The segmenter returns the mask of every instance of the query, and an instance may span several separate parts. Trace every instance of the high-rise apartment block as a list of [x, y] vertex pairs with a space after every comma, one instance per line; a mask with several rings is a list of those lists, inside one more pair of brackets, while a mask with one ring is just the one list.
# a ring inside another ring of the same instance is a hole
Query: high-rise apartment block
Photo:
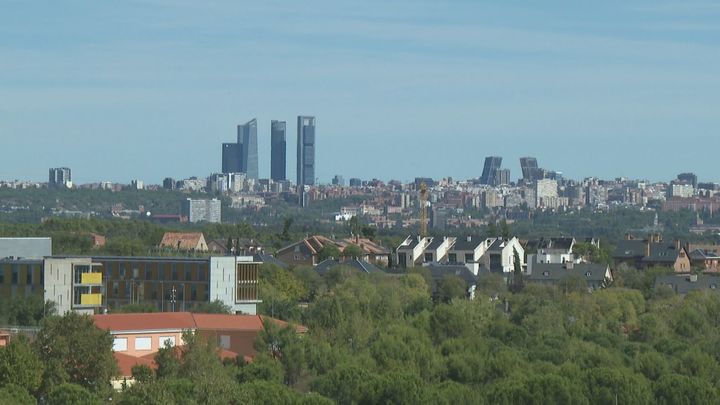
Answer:
[[494, 156], [490, 156], [485, 159], [483, 170], [480, 180], [480, 184], [492, 184], [493, 179], [495, 175], [495, 170], [501, 169], [502, 157]]
[[271, 120], [271, 179], [275, 181], [282, 181], [286, 180], [286, 151], [287, 147], [286, 138], [286, 121]]
[[550, 205], [551, 200], [558, 198], [558, 185], [556, 180], [550, 179], [542, 179], [536, 181], [535, 195], [536, 199], [536, 207], [546, 207]]
[[677, 175], [677, 179], [693, 186], [693, 188], [698, 188], [698, 182], [697, 175], [693, 173], [682, 173]]
[[298, 116], [297, 121], [297, 184], [300, 189], [305, 185], [315, 185], [315, 176], [316, 172], [315, 159], [316, 144], [315, 135], [315, 127], [316, 121], [315, 117], [309, 116]]
[[198, 200], [189, 198], [181, 203], [181, 215], [187, 217], [189, 222], [194, 223], [198, 222], [221, 223], [221, 201], [216, 199], [208, 200]]
[[60, 168], [53, 168], [49, 169], [49, 177], [48, 186], [51, 188], [72, 188], [71, 170], [65, 166]]

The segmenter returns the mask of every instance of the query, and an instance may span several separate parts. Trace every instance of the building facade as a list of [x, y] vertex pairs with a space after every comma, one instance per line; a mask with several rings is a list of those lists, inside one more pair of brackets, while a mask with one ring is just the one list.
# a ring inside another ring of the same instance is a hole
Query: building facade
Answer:
[[188, 218], [188, 221], [192, 223], [198, 222], [221, 223], [221, 201], [216, 199], [208, 200], [197, 200], [188, 198], [181, 203], [181, 215]]
[[222, 173], [237, 173], [242, 172], [242, 144], [238, 143], [222, 143]]
[[315, 185], [316, 163], [315, 156], [316, 148], [315, 127], [316, 121], [315, 117], [309, 116], [298, 116], [297, 121], [297, 184], [299, 188], [306, 185]]
[[286, 180], [286, 153], [287, 149], [286, 134], [286, 121], [271, 120], [271, 179], [274, 181], [282, 181]]
[[480, 180], [480, 184], [491, 184], [496, 170], [501, 169], [502, 157], [495, 156], [485, 157], [485, 160], [483, 170]]
[[169, 257], [49, 257], [42, 259], [0, 259], [0, 297], [10, 299], [35, 295], [54, 302], [59, 314], [71, 311], [83, 313], [100, 313], [130, 304], [148, 304], [166, 312], [189, 311], [204, 303], [218, 300], [230, 307], [234, 313], [256, 314], [258, 299], [258, 263], [250, 256], [216, 256], [199, 258]]
[[49, 168], [49, 177], [48, 186], [51, 188], [72, 188], [72, 183], [71, 170], [66, 167], [59, 168]]

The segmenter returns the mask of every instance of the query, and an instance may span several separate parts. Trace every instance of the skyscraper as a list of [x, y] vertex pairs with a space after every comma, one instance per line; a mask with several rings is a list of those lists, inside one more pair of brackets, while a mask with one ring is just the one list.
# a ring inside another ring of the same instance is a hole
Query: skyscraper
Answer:
[[222, 173], [234, 173], [243, 172], [242, 165], [242, 144], [238, 143], [222, 143]]
[[297, 184], [299, 188], [305, 185], [315, 185], [315, 125], [316, 121], [315, 117], [309, 116], [298, 116], [297, 121]]
[[257, 135], [257, 119], [253, 119], [242, 125], [238, 125], [238, 141], [237, 143], [242, 145], [241, 156], [241, 168], [240, 172], [246, 173], [248, 179], [258, 179], [258, 158]]
[[502, 157], [495, 156], [485, 157], [485, 160], [483, 170], [480, 180], [480, 184], [491, 184], [495, 174], [495, 170], [500, 169], [502, 161]]
[[286, 121], [271, 120], [271, 179], [275, 181], [282, 181], [286, 180]]
[[541, 179], [542, 177], [542, 172], [538, 166], [537, 159], [533, 157], [520, 157], [520, 163], [522, 172], [523, 180], [530, 182]]

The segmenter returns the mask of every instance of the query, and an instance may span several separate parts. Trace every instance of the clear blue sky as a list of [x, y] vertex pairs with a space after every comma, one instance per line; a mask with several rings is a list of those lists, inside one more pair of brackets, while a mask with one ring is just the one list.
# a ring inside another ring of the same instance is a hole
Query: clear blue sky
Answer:
[[288, 120], [288, 178], [295, 179], [295, 116], [317, 115], [318, 177], [325, 183], [336, 173], [348, 177], [409, 179], [419, 176], [466, 178], [480, 176], [484, 156], [499, 154], [515, 179], [520, 175], [518, 156], [537, 155], [541, 167], [562, 171], [572, 179], [587, 176], [669, 179], [681, 171], [696, 171], [702, 181], [720, 181], [716, 156], [720, 148], [720, 3], [683, 1], [525, 1], [301, 1], [216, 2], [169, 0], [136, 1], [2, 1], [0, 7], [0, 179], [46, 180], [48, 166], [71, 166], [75, 182], [144, 180], [155, 184], [165, 177], [205, 176], [220, 169], [220, 143], [235, 140], [235, 125], [257, 116], [259, 122], [260, 176], [269, 177], [269, 120]]

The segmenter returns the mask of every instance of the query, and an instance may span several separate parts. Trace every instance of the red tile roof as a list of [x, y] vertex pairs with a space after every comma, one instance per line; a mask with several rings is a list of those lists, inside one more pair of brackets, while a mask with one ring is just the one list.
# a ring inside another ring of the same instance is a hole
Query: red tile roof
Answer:
[[119, 368], [121, 377], [132, 377], [132, 367], [136, 365], [146, 365], [152, 369], [156, 369], [157, 365], [154, 361], [154, 357], [156, 353], [153, 353], [152, 356], [135, 357], [124, 353], [118, 352], [113, 352], [115, 358]]
[[205, 314], [195, 313], [193, 315], [197, 329], [230, 330], [253, 331], [259, 331], [263, 329], [263, 322], [259, 315], [237, 315], [215, 314]]
[[162, 313], [126, 313], [114, 314], [94, 315], [94, 320], [97, 327], [101, 329], [109, 330], [115, 332], [123, 331], [150, 330], [176, 330], [195, 329], [196, 325], [192, 314], [188, 312], [166, 312]]
[[186, 250], [192, 250], [197, 248], [199, 243], [202, 241], [204, 242], [204, 237], [203, 233], [165, 232], [159, 246], [173, 249]]

